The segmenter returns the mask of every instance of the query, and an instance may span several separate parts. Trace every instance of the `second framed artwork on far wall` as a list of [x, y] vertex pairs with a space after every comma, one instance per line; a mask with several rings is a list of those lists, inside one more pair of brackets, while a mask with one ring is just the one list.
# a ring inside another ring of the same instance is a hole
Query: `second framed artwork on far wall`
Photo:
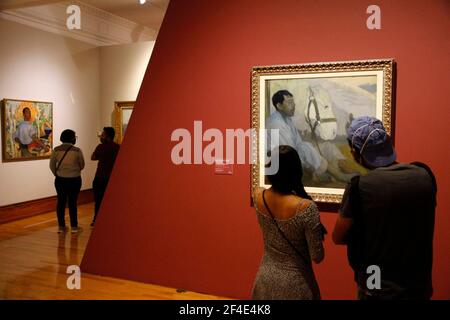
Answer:
[[[306, 190], [316, 202], [340, 203], [346, 185], [352, 177], [358, 174], [364, 174], [366, 170], [354, 161], [346, 137], [346, 130], [354, 118], [361, 116], [372, 116], [381, 119], [389, 135], [392, 127], [394, 78], [395, 64], [393, 59], [333, 62], [287, 65], [260, 66], [252, 68], [251, 115], [252, 128], [258, 133], [257, 149], [257, 161], [251, 166], [252, 188], [270, 186], [265, 177], [265, 167], [270, 161], [270, 149], [282, 144], [289, 145], [297, 150], [302, 161], [304, 170], [303, 183]], [[290, 107], [282, 110], [274, 108], [285, 97], [289, 97]], [[270, 132], [278, 132], [278, 142], [274, 144], [275, 138], [270, 139]]]
[[135, 101], [115, 101], [114, 118], [114, 125], [116, 133], [115, 141], [120, 144], [121, 144], [124, 138], [128, 125], [130, 119], [132, 114], [135, 103]]

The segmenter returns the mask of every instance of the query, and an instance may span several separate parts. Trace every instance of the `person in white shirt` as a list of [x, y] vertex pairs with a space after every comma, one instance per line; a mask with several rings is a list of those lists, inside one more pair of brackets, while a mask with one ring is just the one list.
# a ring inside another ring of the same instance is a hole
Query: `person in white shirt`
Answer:
[[[298, 153], [301, 160], [304, 171], [314, 177], [324, 173], [327, 169], [327, 162], [312, 145], [310, 142], [303, 141], [298, 130], [293, 123], [291, 119], [295, 112], [295, 104], [293, 95], [288, 90], [279, 90], [272, 96], [272, 102], [276, 110], [276, 111], [272, 113], [266, 121], [266, 129], [278, 129], [279, 131], [279, 141], [278, 145], [288, 145], [295, 149]], [[270, 145], [270, 130], [269, 131], [267, 144], [271, 149], [278, 147], [277, 145]]]
[[15, 142], [19, 144], [19, 148], [21, 152], [22, 157], [31, 157], [35, 155], [27, 149], [32, 142], [38, 142], [38, 144], [42, 144], [37, 138], [38, 132], [36, 127], [31, 121], [31, 110], [26, 106], [23, 110], [24, 121], [19, 124], [16, 129], [13, 135]]

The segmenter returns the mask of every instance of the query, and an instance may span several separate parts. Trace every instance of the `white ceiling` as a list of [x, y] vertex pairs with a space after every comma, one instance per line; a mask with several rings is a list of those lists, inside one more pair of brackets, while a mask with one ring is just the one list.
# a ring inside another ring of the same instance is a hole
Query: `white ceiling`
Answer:
[[154, 29], [158, 31], [160, 27], [170, 0], [147, 0], [144, 5], [140, 5], [138, 0], [81, 0], [82, 2], [106, 11], [147, 27]]
[[[140, 5], [139, 0], [80, 0], [87, 4], [109, 12], [113, 14], [158, 31], [161, 25], [162, 21], [170, 0], [147, 0], [144, 5]], [[64, 1], [58, 0], [0, 0], [0, 10], [23, 8], [33, 6], [49, 4]]]

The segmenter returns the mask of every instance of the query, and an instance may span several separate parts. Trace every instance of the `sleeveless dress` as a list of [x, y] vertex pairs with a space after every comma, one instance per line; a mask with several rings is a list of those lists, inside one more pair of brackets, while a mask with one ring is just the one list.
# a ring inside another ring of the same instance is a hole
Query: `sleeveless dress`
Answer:
[[285, 235], [301, 254], [303, 258], [294, 250], [280, 233], [271, 216], [265, 214], [259, 210], [256, 197], [262, 197], [262, 193], [257, 193], [254, 202], [259, 224], [263, 234], [264, 246], [264, 254], [254, 282], [252, 298], [259, 300], [312, 300], [321, 298], [319, 288], [312, 269], [311, 258], [322, 260], [324, 253], [319, 213], [316, 204], [312, 202], [308, 207], [302, 210], [298, 208], [294, 216], [286, 220], [275, 219]]

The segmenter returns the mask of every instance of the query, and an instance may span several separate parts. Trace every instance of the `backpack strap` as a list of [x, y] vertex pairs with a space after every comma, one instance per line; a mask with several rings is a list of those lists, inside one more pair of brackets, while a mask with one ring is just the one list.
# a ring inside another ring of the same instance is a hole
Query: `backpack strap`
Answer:
[[421, 168], [425, 169], [430, 177], [432, 182], [433, 194], [433, 203], [435, 207], [437, 204], [436, 198], [437, 190], [437, 184], [435, 176], [430, 167], [424, 163], [416, 161], [414, 162], [412, 162], [411, 165], [414, 165]]
[[365, 263], [363, 259], [364, 251], [364, 240], [363, 233], [364, 235], [363, 224], [361, 223], [362, 211], [362, 204], [359, 186], [360, 180], [360, 176], [358, 175], [351, 178], [350, 185], [349, 195], [351, 199], [351, 205], [353, 224], [350, 230], [348, 237], [349, 240], [347, 246], [347, 256], [350, 264], [355, 273], [355, 282], [361, 283], [365, 274], [360, 271], [364, 269]]

